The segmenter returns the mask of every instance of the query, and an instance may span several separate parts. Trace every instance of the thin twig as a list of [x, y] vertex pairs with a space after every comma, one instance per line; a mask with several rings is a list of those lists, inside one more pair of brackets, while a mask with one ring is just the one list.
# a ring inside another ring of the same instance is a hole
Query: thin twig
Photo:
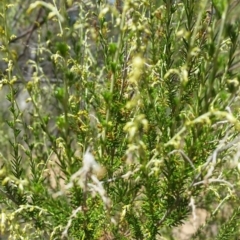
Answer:
[[169, 153], [169, 155], [170, 155], [176, 152], [180, 153], [180, 154], [183, 158], [185, 160], [188, 162], [189, 162], [189, 163], [194, 170], [196, 170], [195, 167], [193, 163], [190, 159], [184, 152], [184, 151], [180, 149], [178, 150], [174, 150]]
[[225, 180], [221, 179], [205, 179], [207, 180], [200, 181], [196, 183], [193, 184], [193, 186], [195, 186], [203, 184], [213, 183], [217, 182], [219, 183], [223, 183], [227, 185], [232, 188], [234, 187], [234, 185]]
[[[22, 53], [19, 55], [18, 60], [25, 55], [26, 51], [28, 47], [28, 45], [30, 41], [31, 37], [33, 33], [38, 27], [35, 26], [39, 25], [38, 21], [42, 13], [42, 8], [40, 8], [37, 15], [36, 19], [29, 32], [28, 35], [27, 40], [26, 38], [25, 46]], [[43, 24], [45, 21], [46, 20], [43, 20]]]
[[15, 38], [10, 40], [9, 43], [13, 43], [23, 38], [29, 34], [32, 34], [34, 30], [35, 30], [42, 26], [46, 21], [45, 19], [41, 20], [40, 22], [36, 22], [27, 30]]

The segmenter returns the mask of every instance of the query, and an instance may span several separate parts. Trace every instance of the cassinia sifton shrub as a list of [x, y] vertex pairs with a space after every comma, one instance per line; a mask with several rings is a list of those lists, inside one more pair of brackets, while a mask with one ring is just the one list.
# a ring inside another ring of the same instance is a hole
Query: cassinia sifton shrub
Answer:
[[173, 239], [173, 230], [191, 215], [196, 216], [196, 207], [204, 208], [210, 213], [206, 223], [198, 229], [191, 239], [239, 239], [239, 170], [240, 142], [239, 102], [239, 5], [238, 1], [216, 0], [170, 0], [62, 1], [38, 1], [2, 0], [0, 6], [0, 42], [1, 130], [0, 145], [1, 149], [0, 170], [1, 185], [0, 190], [0, 235], [9, 239]]

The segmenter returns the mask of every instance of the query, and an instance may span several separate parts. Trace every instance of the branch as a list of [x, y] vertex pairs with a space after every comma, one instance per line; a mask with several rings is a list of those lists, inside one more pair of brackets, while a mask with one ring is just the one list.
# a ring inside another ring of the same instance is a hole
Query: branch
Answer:
[[[15, 38], [10, 40], [9, 42], [10, 44], [15, 42], [22, 38], [23, 38], [29, 34], [30, 34], [30, 37], [34, 31], [43, 25], [46, 21], [45, 19], [41, 20], [40, 22], [36, 21], [34, 23], [31, 27], [28, 27], [30, 28]], [[39, 13], [37, 17], [37, 19], [38, 19], [41, 9], [40, 9]]]

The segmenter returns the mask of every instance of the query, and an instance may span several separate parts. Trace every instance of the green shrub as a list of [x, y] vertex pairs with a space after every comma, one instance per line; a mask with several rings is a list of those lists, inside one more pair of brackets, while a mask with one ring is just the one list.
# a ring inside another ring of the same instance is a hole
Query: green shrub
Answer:
[[[1, 91], [2, 110], [1, 115], [1, 168], [0, 173], [1, 235], [13, 239], [173, 239], [173, 229], [183, 223], [191, 214], [195, 216], [196, 207], [205, 208], [210, 214], [205, 224], [198, 228], [191, 239], [236, 239], [239, 235], [239, 129], [239, 34], [238, 1], [199, 1], [185, 0], [181, 1], [165, 0], [145, 1], [141, 0], [111, 1], [13, 1], [2, 0], [0, 21]], [[227, 206], [229, 215], [220, 215]], [[212, 234], [211, 229], [214, 223], [218, 230]]]

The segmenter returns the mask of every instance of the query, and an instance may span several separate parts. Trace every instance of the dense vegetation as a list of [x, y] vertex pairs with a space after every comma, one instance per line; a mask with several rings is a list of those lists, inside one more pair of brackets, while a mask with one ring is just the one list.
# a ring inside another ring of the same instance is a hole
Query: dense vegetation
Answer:
[[0, 236], [11, 239], [176, 239], [172, 230], [181, 225], [191, 214], [196, 219], [196, 208], [206, 209], [209, 214], [206, 222], [189, 239], [238, 239], [240, 210], [239, 185], [240, 157], [239, 64], [239, 1], [215, 0], [156, 0], [76, 1], [52, 0], [40, 1], [2, 0], [0, 6], [0, 84], [1, 90], [0, 185]]

